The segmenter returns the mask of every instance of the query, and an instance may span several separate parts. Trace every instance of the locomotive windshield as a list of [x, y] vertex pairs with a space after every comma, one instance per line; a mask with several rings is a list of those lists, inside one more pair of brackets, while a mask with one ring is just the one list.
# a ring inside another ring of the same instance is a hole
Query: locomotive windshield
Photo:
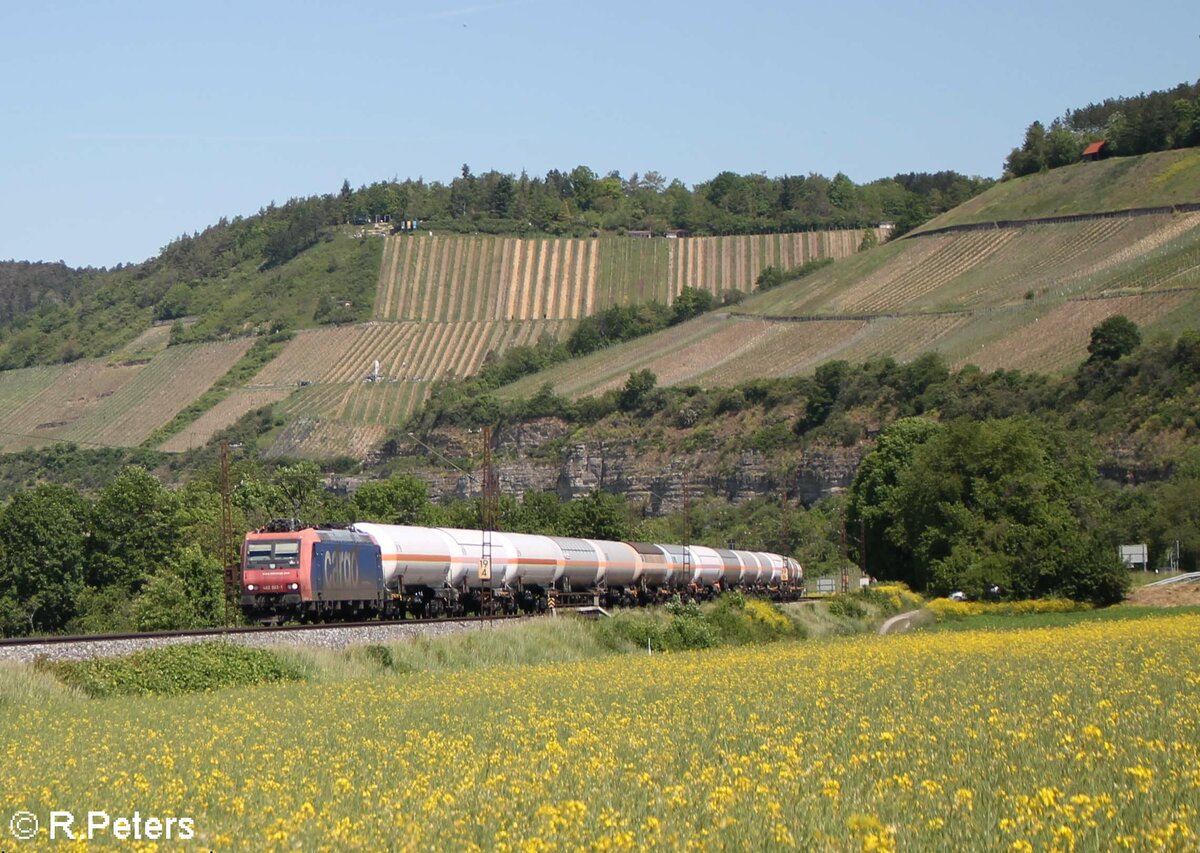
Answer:
[[270, 566], [281, 567], [294, 567], [300, 565], [300, 548], [301, 544], [299, 540], [280, 540], [276, 541], [252, 541], [247, 543], [246, 556], [246, 568], [258, 568]]

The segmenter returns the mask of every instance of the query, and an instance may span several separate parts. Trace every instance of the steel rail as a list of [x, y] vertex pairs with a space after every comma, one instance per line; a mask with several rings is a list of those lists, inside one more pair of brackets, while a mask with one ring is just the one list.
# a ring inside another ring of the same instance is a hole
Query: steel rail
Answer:
[[297, 631], [330, 630], [348, 628], [382, 627], [412, 625], [468, 623], [516, 620], [530, 617], [524, 614], [504, 614], [488, 616], [437, 617], [390, 620], [375, 620], [356, 622], [333, 622], [262, 626], [248, 626], [105, 634], [33, 636], [13, 638], [0, 638], [0, 647], [15, 647], [31, 645], [56, 645], [131, 640], [143, 640], [167, 638], [242, 635], [281, 633]]

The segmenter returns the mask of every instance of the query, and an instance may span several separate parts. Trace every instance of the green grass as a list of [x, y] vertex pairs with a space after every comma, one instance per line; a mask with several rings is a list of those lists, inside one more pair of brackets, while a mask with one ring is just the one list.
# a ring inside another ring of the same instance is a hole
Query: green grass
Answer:
[[1093, 163], [1081, 163], [1002, 182], [958, 207], [924, 224], [917, 232], [951, 225], [1085, 213], [1193, 202], [1200, 202], [1200, 149], [1190, 148], [1131, 157], [1116, 157]]
[[[304, 253], [275, 268], [260, 268], [261, 256], [256, 253], [225, 268], [226, 258], [241, 257], [238, 248], [182, 270], [160, 259], [95, 275], [75, 302], [49, 311], [47, 319], [0, 337], [0, 363], [18, 365], [84, 357], [146, 357], [139, 343], [124, 351], [150, 328], [159, 303], [171, 289], [187, 293], [180, 309], [196, 320], [176, 334], [174, 343], [218, 340], [281, 327], [297, 329], [318, 325], [314, 315], [323, 296], [352, 305], [336, 308], [343, 322], [369, 318], [380, 265], [382, 240], [351, 238], [351, 229], [334, 229]], [[152, 334], [145, 340], [151, 350], [159, 345]]]
[[1056, 613], [1016, 614], [991, 614], [940, 620], [927, 626], [924, 630], [934, 632], [988, 630], [1011, 630], [1041, 628], [1055, 628], [1084, 623], [1135, 620], [1152, 620], [1184, 614], [1200, 614], [1200, 607], [1186, 607], [1168, 608], [1128, 605], [1117, 605], [1107, 608]]
[[243, 334], [252, 329], [267, 331], [280, 327], [296, 330], [320, 325], [314, 317], [321, 297], [327, 295], [339, 302], [348, 301], [352, 306], [339, 309], [346, 321], [365, 320], [370, 316], [381, 260], [383, 240], [377, 238], [353, 239], [345, 230], [339, 230], [298, 256], [276, 268], [261, 270], [252, 262], [245, 262], [234, 269], [228, 277], [214, 281], [201, 281], [194, 290], [189, 312], [199, 317], [198, 322], [185, 330], [183, 340], [203, 339], [214, 334]]

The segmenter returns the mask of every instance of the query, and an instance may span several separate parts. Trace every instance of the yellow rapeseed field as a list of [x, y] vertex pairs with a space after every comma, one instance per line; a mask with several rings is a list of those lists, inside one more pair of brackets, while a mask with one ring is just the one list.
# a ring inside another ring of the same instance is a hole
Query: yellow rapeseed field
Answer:
[[[20, 809], [41, 816], [54, 809], [195, 818], [194, 848], [277, 850], [495, 849], [499, 850], [764, 849], [867, 850], [1194, 850], [1200, 847], [1200, 616], [1187, 615], [1050, 629], [852, 638], [669, 655], [621, 656], [573, 664], [230, 690], [190, 697], [52, 701], [4, 708], [0, 726], [0, 849], [11, 850], [6, 816]], [[51, 844], [44, 834], [27, 849], [83, 850], [84, 842]]]

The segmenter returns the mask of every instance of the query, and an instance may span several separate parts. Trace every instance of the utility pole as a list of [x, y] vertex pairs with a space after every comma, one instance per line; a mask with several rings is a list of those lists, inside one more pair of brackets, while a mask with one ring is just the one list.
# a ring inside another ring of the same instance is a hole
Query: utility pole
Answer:
[[861, 562], [861, 574], [862, 578], [869, 578], [870, 574], [868, 570], [867, 543], [865, 532], [865, 520], [860, 516], [859, 522], [860, 534], [859, 539]]
[[779, 496], [781, 519], [781, 550], [790, 552], [791, 534], [791, 527], [788, 498], [786, 485], [781, 485]]
[[689, 478], [686, 469], [682, 476], [684, 529], [683, 553], [684, 571], [686, 582], [690, 585], [693, 575], [693, 569], [691, 563], [690, 541], [692, 532], [690, 512]]
[[842, 593], [847, 593], [849, 590], [849, 581], [847, 547], [847, 535], [844, 514], [844, 509], [839, 509], [840, 542], [841, 564], [841, 573], [840, 584]]
[[226, 603], [225, 622], [227, 626], [234, 624], [241, 589], [240, 564], [235, 555], [232, 515], [232, 507], [230, 477], [230, 450], [228, 440], [222, 439], [220, 443], [220, 464], [219, 485], [222, 507], [222, 517], [219, 541], [220, 553], [224, 571], [225, 599]]
[[786, 559], [791, 557], [791, 527], [786, 484], [782, 484], [780, 488], [781, 538], [781, 550], [785, 558], [785, 563], [782, 570], [781, 581], [786, 583], [792, 580]]
[[491, 599], [492, 533], [498, 526], [499, 505], [498, 483], [492, 457], [492, 427], [485, 426], [482, 433], [483, 447], [483, 477], [480, 509], [482, 533], [479, 575], [482, 586], [481, 595], [486, 605]]

